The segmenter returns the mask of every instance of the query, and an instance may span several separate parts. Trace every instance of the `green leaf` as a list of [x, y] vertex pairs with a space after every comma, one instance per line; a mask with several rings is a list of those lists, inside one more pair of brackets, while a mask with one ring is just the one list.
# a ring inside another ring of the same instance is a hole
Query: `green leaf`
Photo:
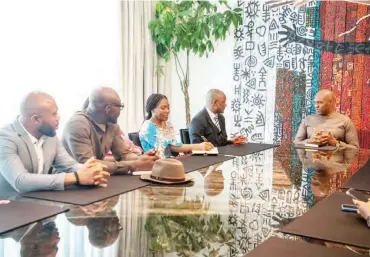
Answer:
[[209, 40], [207, 43], [207, 47], [209, 52], [214, 52], [214, 48], [212, 42]]
[[229, 28], [231, 24], [232, 20], [231, 16], [227, 16], [226, 19], [226, 26]]
[[223, 33], [223, 27], [219, 27], [217, 30], [219, 35], [222, 35]]
[[202, 24], [204, 32], [208, 39], [210, 36], [210, 30], [208, 25], [204, 23]]
[[162, 10], [162, 3], [161, 2], [157, 2], [155, 5], [155, 11], [156, 13], [160, 13]]
[[219, 15], [217, 14], [214, 19], [214, 23], [216, 27], [220, 25], [221, 24], [221, 20]]
[[239, 8], [235, 8], [234, 10], [233, 8], [233, 11], [239, 13], [243, 12], [243, 9]]

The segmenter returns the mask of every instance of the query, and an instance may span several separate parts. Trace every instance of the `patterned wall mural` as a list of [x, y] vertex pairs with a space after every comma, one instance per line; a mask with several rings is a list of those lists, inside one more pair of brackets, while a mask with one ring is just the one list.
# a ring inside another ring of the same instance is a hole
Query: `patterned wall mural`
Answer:
[[[228, 223], [236, 230], [235, 239], [237, 243], [235, 248], [230, 249], [230, 256], [242, 256], [256, 247], [259, 243], [277, 232], [280, 225], [300, 215], [316, 201], [310, 186], [313, 179], [323, 180], [330, 187], [329, 191], [338, 188], [359, 165], [358, 161], [346, 172], [323, 178], [317, 178], [314, 170], [303, 167], [296, 153], [291, 147], [291, 143], [294, 138], [302, 119], [315, 112], [312, 102], [317, 91], [323, 88], [331, 88], [337, 96], [337, 110], [351, 117], [359, 132], [361, 147], [370, 147], [370, 40], [370, 6], [349, 1], [300, 1], [303, 5], [293, 5], [294, 1], [268, 1], [244, 0], [237, 3], [244, 11], [244, 23], [234, 32], [233, 94], [231, 100], [232, 117], [228, 117], [232, 135], [240, 134], [247, 135], [250, 142], [274, 142], [282, 145], [273, 152], [268, 151], [235, 159], [230, 177], [229, 200], [230, 213]], [[272, 171], [276, 165], [268, 155], [282, 155], [279, 159], [279, 166], [290, 179], [292, 186], [278, 188], [274, 187]]]
[[319, 89], [328, 88], [332, 89], [337, 97], [337, 110], [351, 117], [358, 130], [362, 147], [370, 147], [370, 100], [370, 76], [370, 6], [366, 4], [360, 4], [349, 1], [305, 1], [306, 4], [299, 6], [292, 5], [292, 1], [268, 1], [246, 0], [237, 2], [244, 11], [244, 23], [233, 33], [235, 38], [233, 72], [233, 94], [231, 104], [233, 115], [231, 123], [232, 135], [240, 133], [248, 136], [249, 142], [271, 142], [285, 144], [289, 144], [294, 137], [302, 118], [314, 112], [314, 107], [312, 103], [314, 96]]

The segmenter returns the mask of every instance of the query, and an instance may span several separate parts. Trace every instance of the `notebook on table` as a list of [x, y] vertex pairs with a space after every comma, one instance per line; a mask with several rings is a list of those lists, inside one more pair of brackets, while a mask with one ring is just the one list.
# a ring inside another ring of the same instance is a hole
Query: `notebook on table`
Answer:
[[202, 155], [217, 156], [219, 154], [218, 149], [216, 146], [215, 148], [212, 148], [214, 149], [208, 151], [198, 150], [194, 150], [192, 151], [192, 155]]

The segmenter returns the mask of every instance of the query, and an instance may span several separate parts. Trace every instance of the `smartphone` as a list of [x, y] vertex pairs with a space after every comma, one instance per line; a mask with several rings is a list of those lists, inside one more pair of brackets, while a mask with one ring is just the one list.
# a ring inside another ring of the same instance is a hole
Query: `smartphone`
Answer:
[[357, 211], [358, 209], [356, 205], [348, 204], [342, 204], [341, 206], [341, 210], [345, 212], [352, 212], [357, 213]]
[[368, 202], [369, 198], [369, 196], [368, 196], [363, 193], [352, 188], [346, 191], [347, 196], [348, 195], [355, 199], [365, 202]]

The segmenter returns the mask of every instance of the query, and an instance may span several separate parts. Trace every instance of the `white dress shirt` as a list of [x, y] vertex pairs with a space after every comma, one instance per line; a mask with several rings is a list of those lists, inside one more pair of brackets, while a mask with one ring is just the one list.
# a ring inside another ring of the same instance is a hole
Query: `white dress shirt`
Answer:
[[44, 136], [41, 136], [39, 140], [37, 139], [26, 130], [23, 125], [20, 119], [19, 121], [20, 123], [23, 128], [27, 133], [31, 141], [35, 148], [36, 153], [38, 158], [38, 174], [42, 174], [43, 172], [43, 166], [44, 162], [43, 151]]

